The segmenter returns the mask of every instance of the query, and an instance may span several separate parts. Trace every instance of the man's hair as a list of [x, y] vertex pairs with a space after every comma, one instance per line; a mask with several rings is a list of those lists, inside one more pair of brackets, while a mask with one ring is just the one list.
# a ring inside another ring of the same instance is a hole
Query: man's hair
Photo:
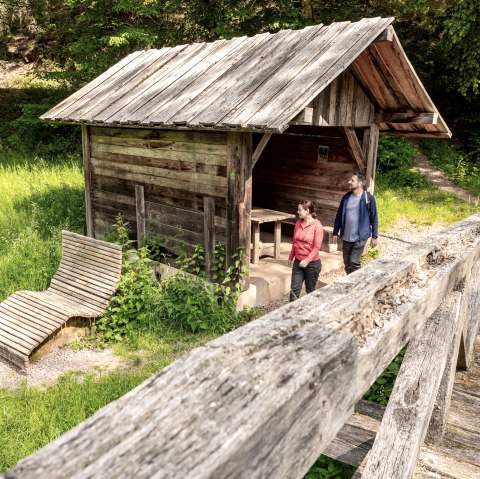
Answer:
[[366, 185], [366, 178], [364, 174], [360, 172], [356, 172], [352, 174], [356, 176], [357, 176], [358, 181], [364, 186]]

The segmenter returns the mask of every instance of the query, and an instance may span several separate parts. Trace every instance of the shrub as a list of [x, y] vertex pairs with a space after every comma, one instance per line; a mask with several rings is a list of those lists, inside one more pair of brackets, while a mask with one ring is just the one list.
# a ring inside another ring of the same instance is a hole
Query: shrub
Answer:
[[171, 327], [193, 332], [208, 331], [215, 333], [224, 333], [234, 328], [238, 323], [235, 310], [228, 302], [223, 301], [217, 290], [210, 287], [199, 278], [185, 276], [178, 274], [161, 281], [158, 301], [153, 316]]

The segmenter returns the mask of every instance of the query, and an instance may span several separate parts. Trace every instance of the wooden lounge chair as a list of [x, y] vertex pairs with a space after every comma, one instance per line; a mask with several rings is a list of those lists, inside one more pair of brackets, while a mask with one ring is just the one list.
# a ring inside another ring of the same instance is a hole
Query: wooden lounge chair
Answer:
[[28, 367], [30, 356], [43, 344], [72, 318], [96, 318], [102, 315], [115, 291], [121, 274], [122, 252], [120, 246], [62, 230], [62, 256], [59, 268], [52, 280], [49, 288], [42, 292], [20, 291], [13, 294], [0, 304], [0, 356], [24, 369]]

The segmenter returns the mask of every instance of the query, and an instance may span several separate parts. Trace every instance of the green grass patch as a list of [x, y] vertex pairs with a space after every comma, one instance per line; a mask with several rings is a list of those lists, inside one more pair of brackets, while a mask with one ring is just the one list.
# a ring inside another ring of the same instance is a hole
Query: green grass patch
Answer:
[[61, 230], [66, 229], [77, 232], [84, 233], [84, 208], [83, 175], [80, 157], [74, 156], [48, 161], [41, 158], [31, 158], [9, 154], [0, 149], [0, 230], [0, 301], [18, 289], [41, 290], [45, 289], [58, 266], [61, 252]]
[[[403, 187], [391, 183], [389, 175], [379, 173], [376, 180], [375, 193], [379, 215], [379, 229], [382, 233], [401, 228], [412, 228], [421, 229], [428, 226], [436, 225], [447, 226], [463, 219], [479, 211], [478, 207], [467, 204], [450, 193], [443, 192], [434, 187], [420, 188]], [[413, 170], [413, 174], [421, 175]]]

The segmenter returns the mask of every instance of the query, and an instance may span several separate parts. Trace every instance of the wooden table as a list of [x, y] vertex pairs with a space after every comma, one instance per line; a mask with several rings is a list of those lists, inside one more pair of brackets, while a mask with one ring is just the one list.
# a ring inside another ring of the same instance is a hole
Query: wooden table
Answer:
[[291, 219], [296, 217], [296, 215], [267, 209], [253, 207], [251, 214], [252, 242], [253, 243], [252, 250], [251, 262], [256, 264], [259, 260], [260, 252], [260, 224], [270, 222], [274, 222], [274, 256], [277, 260], [280, 256], [281, 236], [281, 221], [287, 219]]

